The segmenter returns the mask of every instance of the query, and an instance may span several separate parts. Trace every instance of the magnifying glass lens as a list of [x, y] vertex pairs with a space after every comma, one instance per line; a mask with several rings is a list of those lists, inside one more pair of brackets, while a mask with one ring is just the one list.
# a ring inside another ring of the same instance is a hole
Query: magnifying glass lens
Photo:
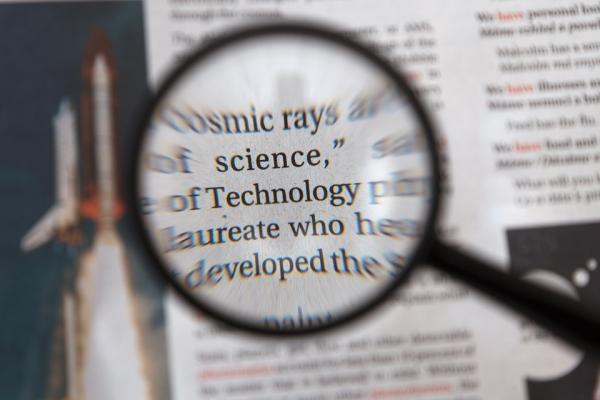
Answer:
[[437, 185], [431, 135], [418, 106], [397, 76], [372, 54], [338, 39], [292, 31], [242, 36], [212, 48], [192, 59], [163, 87], [143, 133], [137, 172], [137, 196], [143, 229], [157, 261], [179, 292], [206, 312], [232, 324], [256, 330], [302, 332], [335, 325], [365, 311], [391, 291], [424, 248], [432, 223]]

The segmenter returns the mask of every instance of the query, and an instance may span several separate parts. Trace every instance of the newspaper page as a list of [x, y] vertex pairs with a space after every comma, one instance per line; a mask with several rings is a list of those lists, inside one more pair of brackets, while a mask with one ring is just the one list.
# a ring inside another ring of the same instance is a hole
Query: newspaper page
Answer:
[[443, 227], [448, 239], [491, 258], [517, 278], [551, 285], [586, 304], [595, 305], [599, 292], [597, 235], [600, 194], [598, 133], [600, 117], [600, 3], [596, 0], [534, 0], [524, 1], [466, 0], [379, 1], [355, 0], [151, 0], [143, 1], [0, 1], [0, 65], [3, 100], [0, 115], [2, 209], [0, 213], [3, 261], [0, 273], [0, 311], [4, 317], [0, 346], [5, 367], [0, 374], [1, 398], [14, 399], [264, 399], [600, 399], [598, 360], [560, 343], [519, 316], [432, 269], [422, 267], [409, 284], [373, 313], [339, 330], [301, 340], [275, 340], [231, 331], [188, 308], [160, 285], [131, 228], [130, 211], [125, 206], [123, 172], [133, 152], [133, 139], [144, 101], [185, 53], [222, 32], [251, 24], [291, 19], [322, 23], [373, 47], [401, 68], [432, 113], [448, 163], [448, 200]]
[[[433, 114], [448, 161], [450, 194], [443, 227], [449, 239], [494, 261], [516, 277], [548, 285], [586, 304], [596, 304], [598, 252], [594, 237], [600, 226], [598, 152], [600, 29], [600, 4], [596, 1], [452, 1], [430, 0], [416, 2], [341, 0], [239, 1], [157, 1], [146, 4], [149, 76], [152, 85], [159, 82], [174, 62], [192, 48], [222, 33], [249, 24], [290, 19], [324, 23], [373, 47], [400, 67]], [[167, 300], [170, 371], [174, 399], [207, 398], [342, 399], [392, 398], [447, 399], [599, 399], [597, 360], [558, 342], [526, 321], [433, 270], [422, 269], [407, 288], [401, 288], [383, 309], [343, 330], [301, 341], [283, 342], [247, 336], [221, 328], [184, 307], [174, 297]]]

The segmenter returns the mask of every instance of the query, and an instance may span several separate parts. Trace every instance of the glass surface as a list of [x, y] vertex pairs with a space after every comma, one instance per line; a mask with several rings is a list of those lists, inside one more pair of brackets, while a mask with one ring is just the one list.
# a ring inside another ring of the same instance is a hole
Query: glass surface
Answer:
[[191, 65], [168, 90], [154, 111], [142, 144], [138, 180], [140, 212], [152, 246], [164, 266], [182, 289], [210, 310], [232, 320], [262, 329], [301, 329], [326, 325], [348, 316], [365, 307], [395, 284], [423, 238], [423, 231], [430, 218], [433, 181], [429, 144], [413, 106], [388, 75], [367, 56], [334, 41], [291, 33], [247, 38], [227, 45]]

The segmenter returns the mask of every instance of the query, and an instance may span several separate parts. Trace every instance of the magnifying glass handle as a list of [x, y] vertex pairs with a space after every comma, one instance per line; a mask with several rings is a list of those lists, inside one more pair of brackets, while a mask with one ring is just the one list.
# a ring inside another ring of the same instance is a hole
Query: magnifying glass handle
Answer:
[[567, 342], [583, 350], [595, 353], [600, 355], [600, 312], [597, 316], [589, 310], [586, 306], [546, 288], [520, 280], [454, 248], [438, 240], [434, 240], [429, 261], [437, 268], [481, 291], [484, 294], [494, 297]]

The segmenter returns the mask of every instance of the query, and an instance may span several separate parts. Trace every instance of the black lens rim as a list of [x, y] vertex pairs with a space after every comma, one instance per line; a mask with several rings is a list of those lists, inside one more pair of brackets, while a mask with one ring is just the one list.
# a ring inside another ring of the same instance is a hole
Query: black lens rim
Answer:
[[[185, 302], [202, 313], [233, 328], [262, 335], [295, 336], [317, 333], [337, 328], [363, 316], [381, 304], [406, 280], [416, 265], [426, 262], [435, 239], [435, 230], [440, 209], [441, 187], [440, 161], [434, 126], [425, 109], [407, 82], [390, 63], [365, 46], [323, 26], [302, 22], [286, 22], [245, 28], [213, 39], [210, 43], [197, 49], [171, 72], [161, 85], [146, 107], [136, 133], [134, 152], [129, 170], [129, 189], [128, 202], [133, 215], [134, 228], [156, 271]], [[145, 226], [143, 214], [139, 206], [140, 192], [140, 174], [141, 158], [145, 137], [153, 114], [163, 99], [186, 72], [194, 65], [209, 57], [214, 53], [232, 44], [264, 36], [282, 35], [289, 34], [325, 40], [349, 49], [353, 51], [382, 70], [411, 105], [424, 132], [429, 150], [432, 176], [431, 189], [431, 204], [428, 217], [423, 230], [423, 237], [403, 271], [379, 294], [355, 310], [327, 324], [296, 329], [270, 329], [261, 325], [248, 323], [243, 320], [230, 317], [188, 293], [169, 271], [158, 251], [153, 245]]]

